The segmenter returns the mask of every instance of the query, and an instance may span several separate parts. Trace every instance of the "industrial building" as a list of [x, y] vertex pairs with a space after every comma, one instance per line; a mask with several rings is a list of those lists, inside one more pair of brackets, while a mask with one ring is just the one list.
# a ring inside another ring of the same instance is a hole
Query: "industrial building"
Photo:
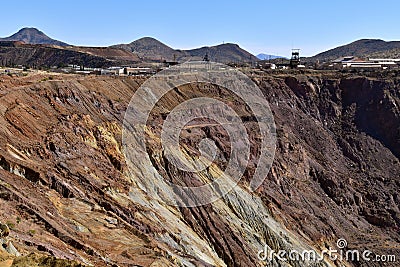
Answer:
[[335, 69], [344, 69], [348, 68], [363, 69], [390, 69], [399, 68], [400, 66], [400, 59], [375, 59], [373, 58], [366, 60], [353, 56], [344, 56], [346, 57], [341, 57], [332, 61], [331, 67]]

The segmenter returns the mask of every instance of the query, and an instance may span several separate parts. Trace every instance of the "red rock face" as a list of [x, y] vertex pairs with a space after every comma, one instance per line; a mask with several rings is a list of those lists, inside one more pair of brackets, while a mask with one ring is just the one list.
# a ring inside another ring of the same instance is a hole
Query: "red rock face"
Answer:
[[[297, 94], [297, 87], [307, 88], [307, 84], [300, 79], [312, 84], [314, 88], [318, 88], [318, 94], [306, 94], [285, 100], [283, 109], [276, 107], [275, 119], [277, 124], [281, 126], [283, 138], [279, 138], [278, 158], [283, 165], [278, 165], [270, 174], [274, 180], [280, 180], [282, 184], [280, 190], [273, 181], [270, 185], [280, 191], [268, 190], [269, 195], [275, 195], [273, 200], [279, 203], [282, 209], [289, 208], [285, 213], [294, 218], [291, 225], [304, 231], [316, 241], [321, 237], [321, 243], [329, 241], [329, 236], [344, 236], [354, 248], [374, 247], [375, 251], [397, 252], [399, 217], [398, 187], [399, 159], [398, 154], [399, 144], [398, 140], [399, 120], [399, 85], [397, 80], [378, 80], [366, 78], [339, 78], [329, 79], [309, 77], [301, 77], [297, 80], [300, 85], [289, 86]], [[306, 180], [298, 181], [299, 177], [310, 177]], [[382, 246], [387, 241], [390, 245]], [[372, 262], [365, 266], [373, 266]]]
[[[242, 101], [222, 88], [205, 86], [201, 84], [180, 88], [166, 95], [152, 113], [149, 121], [146, 144], [153, 166], [169, 180], [178, 183], [189, 185], [193, 182], [192, 176], [177, 169], [164, 157], [159, 138], [162, 124], [168, 111], [184, 100], [199, 96], [210, 96], [225, 101], [242, 117], [250, 137], [252, 157], [240, 186], [220, 200], [204, 206], [193, 208], [180, 208], [170, 207], [149, 198], [138, 183], [138, 179], [128, 171], [121, 145], [121, 132], [124, 113], [131, 97], [144, 80], [136, 78], [75, 77], [59, 75], [48, 81], [32, 77], [15, 78], [1, 77], [0, 89], [0, 221], [12, 223], [9, 237], [17, 249], [24, 255], [36, 252], [95, 266], [252, 266], [262, 266], [263, 262], [257, 258], [257, 252], [266, 244], [274, 249], [313, 249], [317, 251], [336, 246], [337, 238], [346, 238], [349, 249], [368, 249], [377, 254], [399, 254], [400, 198], [399, 194], [400, 112], [400, 85], [398, 79], [386, 79], [339, 77], [333, 74], [287, 76], [260, 74], [253, 77], [269, 102], [274, 115], [278, 138], [275, 160], [266, 180], [254, 194], [246, 189], [256, 162], [259, 147], [258, 130], [251, 118], [251, 114]], [[220, 150], [215, 163], [215, 170], [223, 169], [229, 156], [230, 142], [221, 126], [200, 122], [182, 132], [181, 142], [187, 147], [190, 156], [196, 157], [198, 142], [205, 137], [213, 139]], [[349, 262], [356, 266], [381, 266], [373, 262]], [[291, 266], [308, 266], [306, 262], [290, 261]], [[339, 264], [321, 261], [320, 266]], [[284, 265], [276, 259], [276, 266]]]

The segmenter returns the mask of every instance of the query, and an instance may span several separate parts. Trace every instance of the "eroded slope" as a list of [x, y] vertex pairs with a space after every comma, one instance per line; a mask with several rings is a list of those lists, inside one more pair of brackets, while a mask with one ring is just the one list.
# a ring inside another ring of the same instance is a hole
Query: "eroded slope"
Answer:
[[[253, 77], [271, 104], [278, 133], [277, 151], [273, 167], [264, 183], [254, 195], [246, 190], [247, 175], [238, 188], [219, 201], [198, 208], [174, 208], [150, 199], [138, 185], [138, 179], [127, 170], [121, 147], [121, 132], [124, 113], [129, 99], [144, 80], [133, 78], [118, 78], [57, 76], [51, 81], [1, 87], [0, 110], [0, 189], [1, 221], [13, 223], [10, 235], [14, 244], [22, 254], [34, 251], [97, 266], [112, 264], [123, 266], [260, 266], [262, 262], [257, 259], [257, 252], [266, 244], [275, 249], [314, 249], [318, 251], [328, 247], [334, 247], [338, 238], [346, 238], [350, 248], [371, 249], [376, 253], [399, 254], [399, 141], [399, 85], [397, 80], [378, 80], [364, 77], [276, 76], [262, 74]], [[152, 119], [154, 135], [149, 134], [148, 151], [154, 165], [170, 179], [182, 183], [191, 183], [190, 175], [181, 173], [166, 161], [159, 146], [160, 123], [165, 119], [164, 109], [155, 109]], [[199, 85], [188, 88], [180, 88], [164, 98], [164, 107], [173, 107], [183, 100], [198, 95], [213, 96], [237, 106], [244, 119], [250, 117], [243, 105], [222, 89]], [[214, 138], [222, 151], [217, 167], [223, 168], [229, 146], [225, 134], [218, 126], [201, 125], [183, 133], [183, 142], [194, 149], [197, 141], [204, 137]], [[295, 262], [291, 266], [308, 266], [309, 262]], [[247, 129], [253, 129], [252, 120], [246, 120]], [[366, 266], [380, 266], [376, 263], [360, 263]], [[257, 140], [255, 135], [251, 141], [257, 148]], [[285, 264], [276, 260], [276, 267]]]

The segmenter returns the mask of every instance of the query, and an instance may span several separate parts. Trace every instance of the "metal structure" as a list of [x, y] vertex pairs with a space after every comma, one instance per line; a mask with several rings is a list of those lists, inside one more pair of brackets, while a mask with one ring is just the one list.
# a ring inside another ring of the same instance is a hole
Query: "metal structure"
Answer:
[[300, 64], [300, 49], [292, 49], [292, 55], [290, 61], [290, 68], [294, 69], [298, 67]]
[[208, 62], [210, 61], [209, 58], [208, 54], [207, 52], [203, 58], [203, 61]]

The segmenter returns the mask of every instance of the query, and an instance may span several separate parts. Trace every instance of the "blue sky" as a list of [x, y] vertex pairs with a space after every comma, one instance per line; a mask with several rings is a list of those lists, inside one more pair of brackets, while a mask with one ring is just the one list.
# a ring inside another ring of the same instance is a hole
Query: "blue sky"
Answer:
[[291, 48], [300, 48], [302, 55], [307, 56], [362, 38], [377, 38], [387, 40], [400, 40], [400, 32], [397, 28], [400, 24], [400, 1], [392, 0], [370, 1], [348, 0], [316, 1], [312, 0], [294, 1], [283, 0], [277, 1], [232, 1], [219, 0], [188, 1], [163, 1], [153, 0], [131, 1], [56, 1], [5, 1], [1, 3], [0, 36], [5, 37], [26, 26], [37, 27], [51, 37], [74, 45], [103, 46], [120, 43], [127, 43], [144, 36], [152, 36], [174, 48], [186, 49], [229, 42], [236, 43], [254, 54], [265, 53], [289, 56]]

